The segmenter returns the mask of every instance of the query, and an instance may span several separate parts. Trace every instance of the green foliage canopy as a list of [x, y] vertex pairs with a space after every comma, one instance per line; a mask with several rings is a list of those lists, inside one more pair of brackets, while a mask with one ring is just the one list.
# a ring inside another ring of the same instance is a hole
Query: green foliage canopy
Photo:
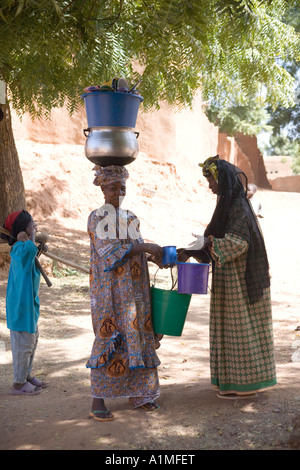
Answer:
[[144, 108], [159, 107], [159, 101], [164, 100], [176, 107], [192, 105], [194, 95], [201, 87], [202, 97], [216, 107], [244, 106], [250, 104], [256, 106], [291, 106], [293, 102], [293, 78], [280, 64], [278, 60], [285, 61], [300, 57], [300, 40], [293, 26], [283, 23], [280, 18], [290, 2], [286, 0], [222, 0], [102, 0], [2, 0], [0, 11], [0, 76], [7, 84], [12, 105], [21, 112], [28, 111], [34, 116], [49, 111], [52, 107], [67, 104], [71, 113], [78, 105], [84, 87], [98, 84], [115, 76], [126, 76], [133, 83], [143, 78], [139, 89], [144, 98]]
[[[288, 150], [290, 155], [299, 156], [300, 144], [300, 57], [295, 57], [294, 59], [282, 64], [288, 73], [295, 78], [295, 84], [294, 88], [295, 92], [295, 105], [288, 107], [279, 106], [275, 110], [269, 109], [270, 116], [268, 122], [272, 127], [272, 136], [270, 140], [270, 146], [269, 151], [271, 154], [286, 155]], [[283, 18], [283, 21], [293, 26], [298, 33], [300, 32], [300, 13], [298, 2], [294, 2], [290, 8], [286, 12]]]

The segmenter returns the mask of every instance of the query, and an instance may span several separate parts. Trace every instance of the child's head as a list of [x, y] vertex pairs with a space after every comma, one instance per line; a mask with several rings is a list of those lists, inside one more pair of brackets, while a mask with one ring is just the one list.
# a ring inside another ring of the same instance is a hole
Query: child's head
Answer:
[[25, 242], [29, 239], [28, 234], [24, 231], [22, 231], [18, 233], [17, 237], [17, 241], [20, 241]]
[[33, 218], [27, 211], [23, 210], [21, 211], [13, 212], [7, 217], [4, 224], [4, 228], [8, 230], [11, 233], [8, 239], [10, 247], [17, 241], [17, 237], [20, 232], [25, 232], [29, 233], [27, 229], [33, 222]]

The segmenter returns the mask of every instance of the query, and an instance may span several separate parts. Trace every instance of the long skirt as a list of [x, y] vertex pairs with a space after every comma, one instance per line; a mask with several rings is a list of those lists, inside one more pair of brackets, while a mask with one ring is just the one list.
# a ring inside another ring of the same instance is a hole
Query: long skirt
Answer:
[[157, 399], [160, 393], [158, 375], [156, 367], [150, 368], [143, 368], [145, 367], [131, 369], [127, 366], [125, 361], [123, 361], [121, 356], [117, 356], [101, 368], [91, 369], [91, 376], [92, 398], [129, 398], [133, 407], [137, 407], [149, 402]]
[[211, 382], [213, 386], [218, 388], [221, 393], [234, 393], [243, 394], [263, 390], [277, 384], [274, 355], [272, 318], [270, 292], [269, 288], [265, 289], [263, 296], [257, 303], [250, 304], [248, 298], [245, 277], [247, 250], [247, 243], [240, 238], [232, 236], [222, 239], [214, 239], [214, 249], [222, 263], [216, 264], [213, 283], [213, 291], [211, 297], [210, 320], [210, 352]]

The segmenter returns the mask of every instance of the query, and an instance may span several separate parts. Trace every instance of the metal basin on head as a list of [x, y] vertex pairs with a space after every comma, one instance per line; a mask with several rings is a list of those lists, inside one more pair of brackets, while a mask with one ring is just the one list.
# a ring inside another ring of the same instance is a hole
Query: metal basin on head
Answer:
[[129, 127], [107, 127], [97, 127], [84, 129], [84, 133], [87, 138], [85, 145], [85, 154], [88, 159], [94, 163], [101, 166], [117, 165], [124, 166], [134, 161], [139, 152], [139, 148], [137, 140], [139, 133], [134, 131], [134, 129]]

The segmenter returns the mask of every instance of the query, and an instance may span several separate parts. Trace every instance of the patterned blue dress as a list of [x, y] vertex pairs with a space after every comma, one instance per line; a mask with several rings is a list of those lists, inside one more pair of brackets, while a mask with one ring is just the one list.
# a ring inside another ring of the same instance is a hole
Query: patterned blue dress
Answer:
[[157, 368], [160, 363], [156, 353], [154, 335], [151, 318], [150, 286], [148, 268], [145, 253], [138, 254], [130, 258], [126, 257], [134, 244], [143, 242], [139, 229], [139, 220], [132, 212], [117, 208], [114, 213], [105, 205], [90, 214], [88, 221], [88, 231], [90, 238], [90, 288], [92, 320], [95, 337], [90, 358], [86, 366], [91, 369], [91, 376], [92, 398], [114, 398], [129, 397], [135, 408], [156, 399], [159, 395], [159, 385]]

